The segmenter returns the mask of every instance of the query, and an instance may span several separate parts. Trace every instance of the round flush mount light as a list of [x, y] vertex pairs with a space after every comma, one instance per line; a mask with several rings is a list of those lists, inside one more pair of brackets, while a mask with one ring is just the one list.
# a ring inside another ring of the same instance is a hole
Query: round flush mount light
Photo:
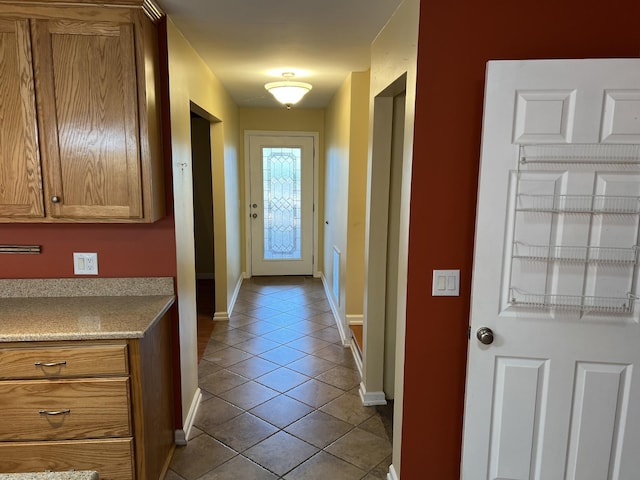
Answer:
[[282, 74], [284, 81], [272, 82], [265, 84], [265, 89], [274, 96], [276, 100], [287, 107], [287, 109], [291, 109], [292, 105], [297, 103], [312, 89], [312, 85], [307, 83], [292, 81], [295, 76], [295, 74], [291, 72], [285, 72]]

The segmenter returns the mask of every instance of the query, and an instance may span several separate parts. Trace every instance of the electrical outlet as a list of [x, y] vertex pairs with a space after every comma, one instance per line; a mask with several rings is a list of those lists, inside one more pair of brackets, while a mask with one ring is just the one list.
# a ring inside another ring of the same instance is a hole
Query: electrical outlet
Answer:
[[74, 268], [74, 275], [98, 275], [98, 262], [97, 253], [85, 253], [73, 252]]

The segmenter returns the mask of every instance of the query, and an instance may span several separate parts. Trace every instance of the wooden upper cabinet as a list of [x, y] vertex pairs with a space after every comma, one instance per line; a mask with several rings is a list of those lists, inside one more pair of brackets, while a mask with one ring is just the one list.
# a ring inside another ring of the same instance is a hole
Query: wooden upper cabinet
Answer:
[[31, 43], [28, 20], [17, 18], [0, 18], [0, 202], [0, 217], [29, 219], [42, 218], [44, 214], [41, 167], [38, 143], [32, 62]]
[[[0, 125], [0, 137], [10, 134], [18, 141], [11, 152], [1, 150], [0, 183], [4, 174], [5, 157], [15, 159], [7, 165], [19, 162], [26, 163], [34, 155], [29, 168], [9, 167], [14, 175], [27, 176], [39, 189], [23, 181], [19, 192], [0, 190], [0, 204], [18, 197], [23, 204], [27, 193], [38, 193], [41, 221], [104, 222], [152, 222], [164, 216], [164, 182], [160, 127], [160, 113], [158, 87], [158, 50], [155, 26], [139, 7], [125, 6], [104, 7], [73, 5], [47, 7], [25, 1], [0, 6], [0, 32], [4, 32], [3, 12], [17, 13], [29, 18], [16, 23], [16, 50], [21, 50], [21, 42], [29, 42], [24, 50], [33, 54], [11, 69], [29, 69], [30, 75], [13, 75], [23, 83], [30, 79], [32, 86], [15, 85], [25, 92], [0, 92], [1, 98], [13, 96], [21, 100], [11, 110], [25, 110], [34, 103], [34, 83], [36, 112], [30, 116], [32, 138], [26, 137], [27, 128], [6, 130], [4, 120]], [[1, 204], [0, 221], [11, 221]], [[1, 60], [10, 53], [0, 45]], [[10, 75], [3, 68], [0, 79]], [[29, 173], [35, 168], [38, 175]]]
[[47, 204], [52, 216], [74, 218], [142, 218], [142, 197], [137, 110], [137, 94], [133, 25], [59, 20], [35, 20], [33, 29], [35, 66], [39, 98], [42, 148], [46, 153], [48, 168], [46, 176], [48, 188]]

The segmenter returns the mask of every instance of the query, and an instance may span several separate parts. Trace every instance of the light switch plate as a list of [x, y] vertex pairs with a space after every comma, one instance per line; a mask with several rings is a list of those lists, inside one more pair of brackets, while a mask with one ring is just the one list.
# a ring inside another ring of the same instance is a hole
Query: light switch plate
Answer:
[[433, 270], [432, 292], [432, 296], [459, 296], [460, 270], [456, 269], [457, 270]]
[[73, 252], [74, 270], [74, 275], [98, 275], [98, 264], [97, 253]]

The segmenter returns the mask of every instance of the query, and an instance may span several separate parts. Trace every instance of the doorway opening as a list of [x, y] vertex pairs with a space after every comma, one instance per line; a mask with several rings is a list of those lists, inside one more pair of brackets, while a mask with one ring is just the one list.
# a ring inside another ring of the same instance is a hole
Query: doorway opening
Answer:
[[401, 208], [401, 197], [403, 166], [403, 152], [406, 93], [404, 90], [393, 97], [393, 110], [392, 114], [390, 184], [387, 235], [387, 270], [385, 296], [384, 368], [383, 377], [383, 390], [388, 401], [395, 397], [395, 362], [398, 297], [398, 278]]
[[396, 344], [399, 314], [399, 307], [405, 305], [400, 300], [404, 294], [404, 282], [400, 281], [401, 252], [403, 207], [403, 187], [406, 180], [404, 153], [406, 88], [406, 75], [403, 75], [384, 90], [374, 99], [372, 159], [368, 206], [368, 230], [366, 243], [367, 269], [365, 288], [364, 322], [362, 334], [363, 364], [361, 395], [364, 405], [382, 405], [395, 399]]
[[214, 326], [213, 318], [215, 311], [215, 279], [213, 201], [213, 183], [211, 153], [211, 122], [192, 109], [191, 114], [191, 131], [194, 221], [195, 259], [198, 359], [201, 358]]

